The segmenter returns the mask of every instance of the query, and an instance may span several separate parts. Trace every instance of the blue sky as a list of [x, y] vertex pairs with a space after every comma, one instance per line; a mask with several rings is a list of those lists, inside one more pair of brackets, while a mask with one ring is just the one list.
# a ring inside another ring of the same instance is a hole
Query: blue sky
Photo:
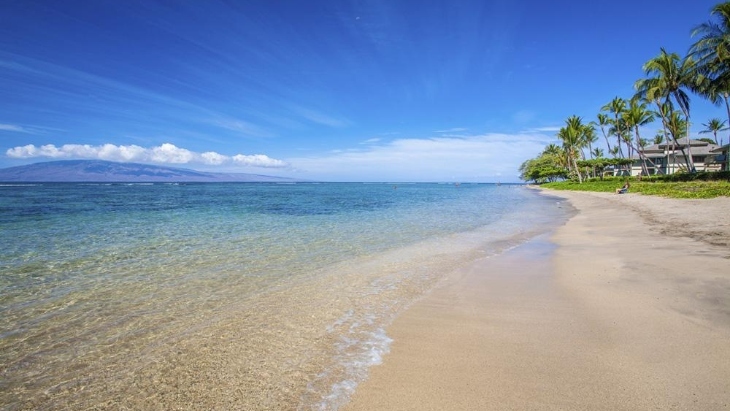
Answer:
[[[3, 1], [0, 28], [0, 168], [58, 159], [90, 158], [151, 163], [204, 170], [257, 173], [329, 181], [517, 181], [517, 166], [557, 140], [554, 134], [568, 116], [575, 114], [592, 121], [602, 105], [616, 96], [630, 98], [644, 62], [658, 54], [660, 46], [683, 55], [691, 44], [690, 29], [708, 19], [715, 0], [619, 0], [610, 2], [501, 0], [459, 1], [338, 0], [334, 1], [213, 0], [37, 1]], [[692, 96], [693, 136], [711, 116], [723, 118], [724, 110]], [[649, 138], [661, 127], [658, 123], [646, 129]]]

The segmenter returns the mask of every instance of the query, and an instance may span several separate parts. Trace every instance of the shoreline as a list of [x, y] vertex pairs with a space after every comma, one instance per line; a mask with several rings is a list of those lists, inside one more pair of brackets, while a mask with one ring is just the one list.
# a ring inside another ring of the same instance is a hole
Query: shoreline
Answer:
[[344, 410], [471, 409], [716, 409], [730, 406], [730, 289], [730, 222], [727, 217], [730, 198], [703, 200], [676, 200], [644, 196], [550, 191], [542, 193], [568, 200], [579, 212], [549, 237], [542, 236], [496, 257], [484, 259], [454, 273], [451, 279], [399, 316], [386, 332], [394, 340], [381, 365], [370, 368], [370, 377], [359, 386]]

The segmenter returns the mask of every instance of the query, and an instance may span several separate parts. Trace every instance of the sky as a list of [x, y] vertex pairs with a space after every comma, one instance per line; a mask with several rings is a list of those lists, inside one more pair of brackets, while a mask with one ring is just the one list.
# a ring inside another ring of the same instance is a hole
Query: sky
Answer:
[[[2, 0], [0, 7], [0, 168], [61, 159], [97, 159], [154, 164], [210, 171], [252, 173], [325, 181], [517, 182], [520, 163], [539, 154], [547, 144], [560, 142], [554, 134], [571, 114], [593, 121], [602, 106], [615, 97], [631, 98], [634, 82], [643, 76], [642, 64], [660, 53], [660, 46], [684, 56], [692, 43], [691, 28], [708, 20], [715, 0], [616, 0], [611, 2], [512, 0], [158, 0]], [[724, 118], [723, 109], [691, 95], [693, 138], [710, 117]], [[661, 126], [657, 122], [642, 130], [650, 139]]]

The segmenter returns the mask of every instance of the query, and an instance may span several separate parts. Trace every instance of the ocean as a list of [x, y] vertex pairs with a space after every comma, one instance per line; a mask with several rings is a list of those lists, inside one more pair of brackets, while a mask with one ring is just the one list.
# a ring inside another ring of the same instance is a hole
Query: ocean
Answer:
[[171, 184], [60, 184], [0, 185], [0, 409], [146, 409], [336, 410], [346, 403], [371, 366], [379, 364], [391, 345], [386, 326], [400, 313], [459, 267], [497, 254], [551, 230], [566, 220], [570, 212], [554, 198], [540, 195], [523, 186], [478, 184], [233, 183]]

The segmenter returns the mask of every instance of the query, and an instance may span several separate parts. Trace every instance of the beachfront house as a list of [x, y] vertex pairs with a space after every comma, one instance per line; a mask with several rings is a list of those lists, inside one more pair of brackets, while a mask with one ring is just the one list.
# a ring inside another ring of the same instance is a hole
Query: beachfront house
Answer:
[[[689, 139], [689, 151], [687, 147], [688, 143], [688, 138], [683, 138], [678, 141], [678, 145], [673, 142], [665, 142], [645, 147], [642, 152], [647, 159], [647, 166], [649, 175], [658, 174], [672, 174], [681, 171], [687, 171], [687, 163], [680, 146], [684, 147], [685, 153], [691, 152], [693, 162], [696, 171], [721, 171], [723, 162], [718, 157], [722, 153], [717, 149], [722, 149], [718, 145], [699, 140]], [[642, 160], [638, 154], [632, 156], [633, 162], [631, 165], [630, 174], [636, 176], [643, 174]], [[724, 153], [727, 155], [727, 148]]]
[[730, 170], [730, 144], [728, 144], [723, 146], [719, 147], [712, 151], [715, 155], [714, 161], [720, 164], [720, 171], [726, 171]]

